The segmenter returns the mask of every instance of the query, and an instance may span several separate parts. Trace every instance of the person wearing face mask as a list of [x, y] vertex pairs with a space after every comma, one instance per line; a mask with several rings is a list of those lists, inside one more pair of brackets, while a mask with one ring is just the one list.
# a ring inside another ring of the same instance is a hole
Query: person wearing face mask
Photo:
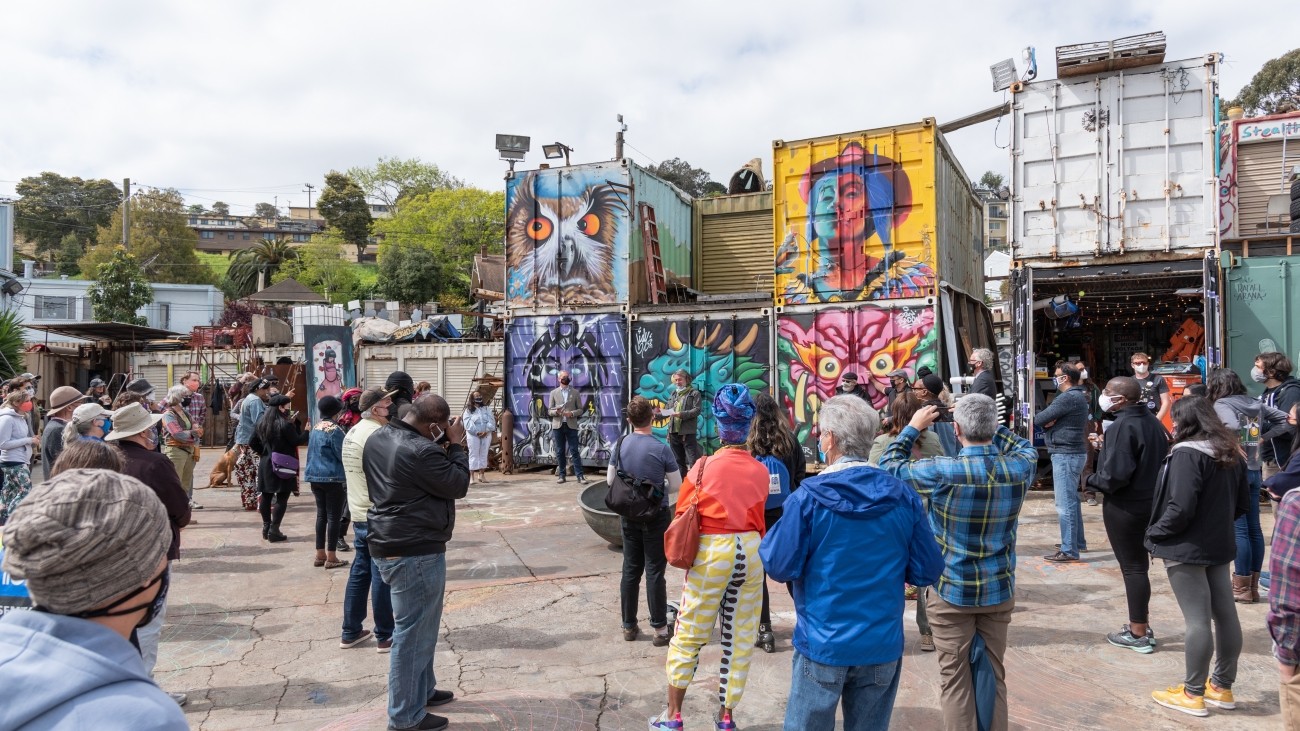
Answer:
[[43, 469], [47, 472], [52, 468], [62, 451], [65, 442], [63, 435], [68, 421], [76, 407], [87, 398], [74, 387], [64, 386], [54, 389], [49, 398], [50, 410], [42, 436], [41, 456]]
[[845, 395], [853, 395], [863, 400], [869, 404], [871, 403], [871, 398], [866, 388], [859, 383], [857, 374], [852, 371], [846, 371], [842, 374], [839, 389], [840, 394]]
[[984, 348], [978, 348], [973, 350], [967, 364], [969, 371], [974, 377], [971, 387], [971, 392], [981, 394], [996, 399], [997, 395], [996, 384], [993, 374], [993, 368], [995, 356], [991, 350]]
[[[190, 505], [175, 469], [170, 460], [155, 450], [158, 442], [157, 428], [162, 416], [149, 413], [141, 404], [132, 404], [115, 413], [113, 430], [105, 437], [105, 441], [114, 442], [121, 448], [124, 462], [123, 473], [133, 477], [152, 489], [165, 509], [171, 526], [172, 539], [167, 555], [169, 561], [180, 558], [180, 531], [191, 522]], [[151, 674], [157, 659], [159, 638], [165, 618], [165, 603], [152, 621], [138, 630], [137, 635], [146, 672]], [[178, 703], [184, 704], [185, 697], [175, 697]]]
[[[360, 394], [357, 402], [361, 418], [344, 436], [342, 458], [346, 482], [349, 513], [359, 519], [353, 522], [355, 558], [352, 562], [344, 599], [344, 611], [340, 649], [354, 648], [374, 634], [378, 652], [385, 653], [391, 651], [394, 621], [389, 587], [382, 579], [371, 555], [368, 542], [368, 524], [366, 518], [372, 503], [363, 465], [363, 451], [368, 440], [389, 421], [394, 392], [372, 387]], [[374, 612], [374, 632], [363, 628], [367, 614], [366, 602], [368, 593]]]
[[190, 390], [184, 385], [177, 385], [168, 390], [166, 402], [168, 409], [163, 413], [162, 424], [164, 435], [162, 452], [173, 464], [190, 503], [191, 509], [203, 509], [193, 501], [193, 473], [198, 460], [199, 442], [202, 438], [203, 428], [192, 421], [186, 403], [192, 398]]
[[1140, 400], [1156, 415], [1157, 419], [1163, 423], [1170, 411], [1172, 399], [1169, 387], [1164, 378], [1150, 373], [1150, 358], [1144, 353], [1138, 352], [1131, 356], [1130, 363], [1134, 371], [1134, 377], [1140, 388]]
[[448, 719], [426, 712], [425, 707], [442, 705], [455, 699], [451, 691], [437, 689], [434, 658], [439, 633], [447, 570], [445, 553], [455, 525], [456, 500], [466, 497], [470, 481], [464, 429], [459, 419], [451, 419], [449, 405], [440, 395], [428, 394], [413, 404], [404, 417], [382, 426], [365, 445], [361, 462], [373, 504], [366, 513], [371, 554], [385, 582], [390, 586], [395, 624], [388, 683], [389, 729], [439, 729], [447, 727]]
[[691, 383], [690, 375], [685, 369], [680, 369], [672, 375], [672, 381], [676, 389], [669, 402], [666, 413], [670, 415], [668, 434], [668, 442], [682, 477], [685, 478], [688, 469], [703, 455], [697, 440], [697, 421], [702, 409], [702, 395]]
[[[1280, 352], [1264, 352], [1256, 357], [1251, 373], [1252, 380], [1266, 387], [1260, 399], [1266, 405], [1288, 413], [1300, 400], [1300, 380], [1292, 376], [1293, 362]], [[1267, 480], [1276, 474], [1287, 464], [1292, 453], [1294, 436], [1289, 434], [1262, 441], [1260, 448], [1262, 479]]]
[[561, 370], [558, 374], [560, 386], [551, 391], [548, 397], [548, 410], [551, 417], [552, 435], [557, 462], [557, 483], [561, 484], [566, 482], [566, 448], [573, 465], [573, 470], [579, 484], [587, 484], [583, 469], [578, 429], [578, 416], [580, 412], [580, 397], [577, 389], [571, 387], [570, 372]]
[[[1084, 393], [1089, 405], [1089, 419], [1087, 429], [1087, 435], [1102, 434], [1102, 419], [1107, 414], [1100, 408], [1099, 401], [1101, 391], [1091, 379], [1086, 363], [1079, 361], [1074, 365], [1080, 370], [1080, 384], [1078, 388]], [[1084, 468], [1080, 475], [1080, 484], [1086, 504], [1094, 507], [1099, 505], [1098, 494], [1090, 489], [1086, 483], [1087, 477], [1095, 471], [1097, 451], [1090, 436], [1086, 441], [1087, 453]]]
[[82, 439], [90, 439], [102, 441], [107, 434], [112, 430], [112, 418], [113, 412], [107, 410], [97, 402], [81, 404], [73, 412], [71, 417], [62, 434], [65, 450], [72, 442]]
[[1079, 386], [1080, 380], [1079, 370], [1063, 361], [1056, 364], [1054, 382], [1059, 392], [1050, 404], [1035, 415], [1034, 424], [1043, 428], [1052, 465], [1055, 504], [1058, 512], [1061, 541], [1056, 552], [1043, 558], [1049, 562], [1060, 563], [1079, 561], [1081, 552], [1088, 550], [1078, 493], [1080, 481], [1079, 476], [1087, 459], [1087, 443], [1086, 434], [1089, 412], [1087, 400]]
[[493, 433], [496, 429], [496, 420], [491, 408], [487, 406], [482, 394], [476, 390], [471, 396], [469, 405], [462, 414], [462, 422], [466, 428], [469, 450], [469, 462], [471, 473], [471, 483], [474, 483], [474, 473], [478, 472], [477, 483], [487, 483], [486, 474], [488, 463], [488, 455]]
[[0, 525], [4, 524], [8, 517], [32, 489], [30, 466], [33, 451], [40, 443], [40, 438], [33, 435], [28, 417], [33, 409], [32, 398], [24, 387], [7, 393], [0, 409], [0, 477], [3, 481], [0, 485]]
[[1122, 573], [1127, 601], [1128, 621], [1118, 632], [1107, 635], [1107, 641], [1116, 646], [1148, 655], [1155, 650], [1155, 636], [1149, 625], [1150, 584], [1149, 575], [1150, 556], [1144, 543], [1161, 466], [1169, 450], [1169, 437], [1164, 427], [1141, 396], [1142, 390], [1137, 380], [1129, 377], [1115, 377], [1107, 383], [1100, 398], [1102, 409], [1115, 413], [1115, 420], [1103, 435], [1093, 435], [1093, 441], [1100, 444], [1097, 469], [1087, 480], [1088, 487], [1105, 494], [1102, 511], [1104, 527]]
[[273, 543], [288, 540], [279, 529], [286, 511], [290, 493], [299, 494], [298, 479], [299, 474], [298, 447], [305, 445], [310, 441], [310, 432], [303, 431], [291, 415], [291, 396], [277, 394], [269, 398], [266, 409], [257, 424], [250, 445], [252, 450], [261, 455], [258, 467], [259, 508], [263, 521], [263, 539]]
[[24, 581], [35, 605], [31, 611], [9, 611], [0, 618], [0, 685], [5, 691], [5, 701], [0, 704], [0, 728], [76, 731], [90, 727], [111, 731], [182, 731], [189, 728], [182, 710], [153, 681], [132, 639], [132, 632], [149, 625], [164, 607], [169, 580], [167, 555], [171, 538], [166, 511], [146, 486], [133, 478], [104, 470], [70, 470], [39, 485], [4, 529], [4, 572]]

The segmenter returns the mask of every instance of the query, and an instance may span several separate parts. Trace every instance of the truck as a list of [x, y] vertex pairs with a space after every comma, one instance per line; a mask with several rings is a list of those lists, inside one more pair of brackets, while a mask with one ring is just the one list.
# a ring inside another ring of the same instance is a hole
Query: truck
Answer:
[[1035, 412], [1046, 404], [1055, 361], [1083, 361], [1097, 384], [1114, 375], [1130, 375], [1129, 356], [1144, 351], [1175, 393], [1201, 379], [1200, 374], [1222, 362], [1217, 178], [1215, 172], [1218, 54], [1165, 62], [1162, 53], [1120, 68], [1056, 79], [1017, 82], [1011, 86], [1010, 242], [1012, 257], [1012, 340], [1016, 387], [1015, 424], [1028, 437]]

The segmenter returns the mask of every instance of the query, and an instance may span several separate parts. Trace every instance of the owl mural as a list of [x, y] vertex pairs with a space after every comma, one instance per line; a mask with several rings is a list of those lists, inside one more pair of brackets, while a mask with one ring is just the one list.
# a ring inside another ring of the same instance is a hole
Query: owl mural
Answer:
[[539, 306], [613, 303], [617, 301], [614, 270], [617, 240], [626, 217], [625, 208], [616, 191], [606, 183], [583, 185], [566, 176], [531, 173], [514, 186], [507, 213], [506, 252], [509, 275], [508, 298], [512, 303]]

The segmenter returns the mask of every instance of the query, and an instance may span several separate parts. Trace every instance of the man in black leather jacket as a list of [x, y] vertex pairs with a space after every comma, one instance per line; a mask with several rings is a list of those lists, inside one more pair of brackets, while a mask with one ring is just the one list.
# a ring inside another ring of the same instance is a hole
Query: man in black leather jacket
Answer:
[[390, 662], [388, 714], [390, 729], [442, 729], [448, 725], [447, 719], [424, 711], [426, 706], [442, 705], [454, 699], [451, 691], [437, 690], [433, 659], [440, 623], [446, 576], [445, 550], [455, 524], [455, 500], [467, 496], [469, 473], [463, 426], [451, 418], [446, 400], [431, 394], [417, 401], [400, 420], [391, 421], [366, 441], [361, 460], [373, 503], [366, 516], [370, 552], [383, 578], [390, 587], [395, 624]]

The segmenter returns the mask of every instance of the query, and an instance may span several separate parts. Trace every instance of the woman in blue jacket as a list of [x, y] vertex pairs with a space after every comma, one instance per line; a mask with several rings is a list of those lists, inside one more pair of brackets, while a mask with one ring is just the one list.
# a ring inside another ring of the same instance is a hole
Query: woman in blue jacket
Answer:
[[345, 430], [334, 421], [343, 408], [342, 402], [334, 396], [324, 396], [317, 403], [320, 419], [310, 432], [306, 468], [304, 479], [309, 483], [316, 502], [316, 519], [315, 534], [316, 550], [314, 566], [329, 569], [347, 566], [349, 562], [338, 559], [336, 553], [344, 511], [346, 496], [345, 477], [341, 455]]

